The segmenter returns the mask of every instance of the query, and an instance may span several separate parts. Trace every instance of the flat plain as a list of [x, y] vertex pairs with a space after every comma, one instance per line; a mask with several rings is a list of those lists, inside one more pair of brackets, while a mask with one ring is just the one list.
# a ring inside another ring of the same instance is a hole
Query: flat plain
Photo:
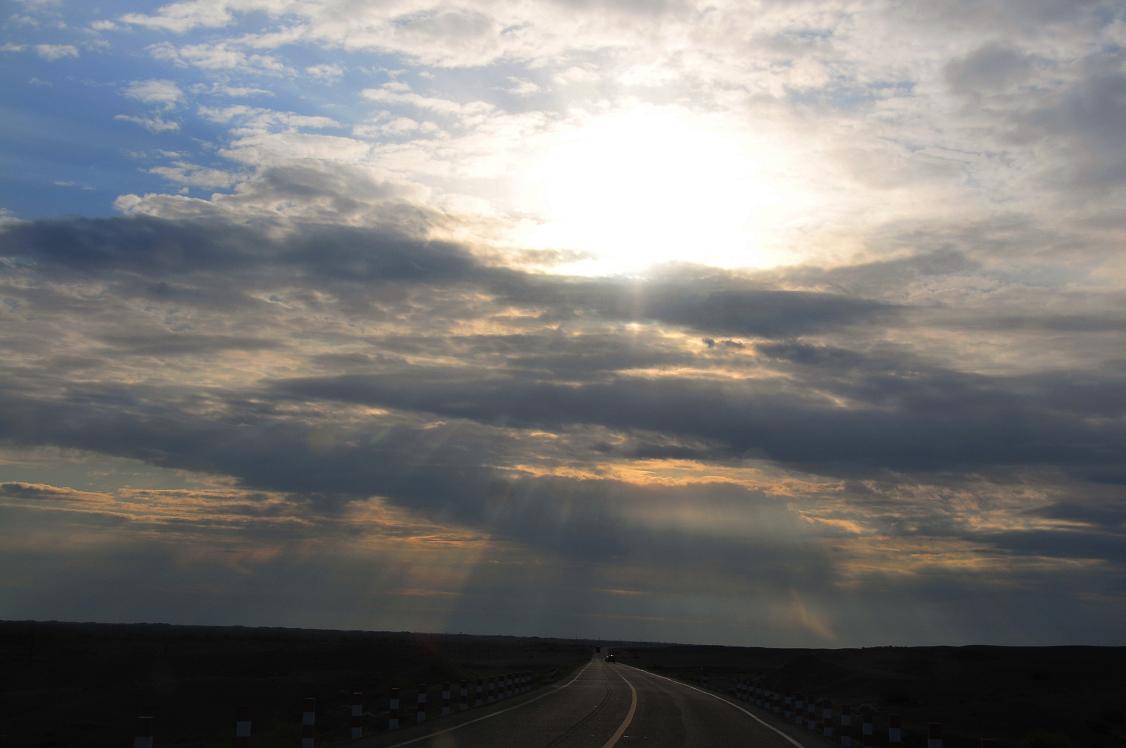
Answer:
[[[153, 715], [156, 746], [230, 746], [238, 707], [250, 708], [256, 745], [299, 746], [303, 699], [317, 699], [317, 747], [348, 744], [351, 693], [363, 692], [365, 735], [377, 735], [387, 727], [389, 689], [401, 688], [403, 728], [413, 727], [419, 683], [428, 690], [427, 724], [440, 728], [441, 684], [452, 683], [455, 712], [459, 682], [519, 672], [534, 674], [533, 688], [559, 686], [590, 662], [595, 647], [614, 648], [620, 665], [640, 667], [727, 697], [739, 680], [857, 707], [868, 704], [877, 710], [877, 746], [886, 745], [883, 719], [890, 713], [902, 715], [908, 747], [924, 746], [927, 722], [942, 722], [946, 735], [945, 748], [977, 747], [979, 737], [995, 737], [1003, 748], [1108, 748], [1126, 746], [1126, 647], [881, 647], [858, 649], [777, 649], [497, 636], [262, 628], [24, 622], [0, 622], [0, 736], [0, 745], [41, 748], [128, 746], [137, 714]], [[644, 735], [654, 696], [666, 697], [655, 684], [641, 690], [633, 741]], [[808, 747], [832, 744], [810, 733], [778, 724]]]

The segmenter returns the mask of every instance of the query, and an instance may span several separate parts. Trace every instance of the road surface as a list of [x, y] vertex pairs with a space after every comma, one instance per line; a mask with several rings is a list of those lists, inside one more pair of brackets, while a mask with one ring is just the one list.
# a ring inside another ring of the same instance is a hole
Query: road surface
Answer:
[[784, 736], [752, 717], [745, 705], [623, 664], [608, 664], [596, 658], [571, 678], [557, 685], [481, 709], [361, 741], [357, 746], [387, 748], [599, 748], [642, 746], [649, 748], [809, 748], [802, 743]]

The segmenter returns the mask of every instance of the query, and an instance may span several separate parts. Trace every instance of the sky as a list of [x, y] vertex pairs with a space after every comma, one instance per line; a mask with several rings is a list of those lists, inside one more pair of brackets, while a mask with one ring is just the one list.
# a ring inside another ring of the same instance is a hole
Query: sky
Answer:
[[1070, 0], [797, 1], [479, 0], [187, 0], [171, 3], [0, 1], [0, 580], [0, 618], [264, 625], [489, 633], [806, 647], [936, 644], [1126, 644], [1126, 3]]

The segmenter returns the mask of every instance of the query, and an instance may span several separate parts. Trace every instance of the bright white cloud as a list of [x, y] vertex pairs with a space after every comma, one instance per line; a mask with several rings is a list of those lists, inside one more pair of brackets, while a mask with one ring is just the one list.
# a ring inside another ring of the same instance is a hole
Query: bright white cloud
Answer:
[[192, 67], [211, 72], [236, 70], [242, 72], [253, 72], [263, 74], [289, 74], [291, 69], [275, 57], [263, 54], [248, 53], [229, 43], [206, 43], [177, 46], [169, 42], [160, 42], [149, 47], [148, 51], [155, 59], [170, 62], [182, 67]]
[[121, 17], [121, 22], [149, 28], [181, 33], [200, 27], [224, 27], [234, 19], [227, 2], [209, 2], [205, 0], [187, 0], [189, 1], [172, 3], [162, 6], [155, 14], [133, 13], [126, 14]]

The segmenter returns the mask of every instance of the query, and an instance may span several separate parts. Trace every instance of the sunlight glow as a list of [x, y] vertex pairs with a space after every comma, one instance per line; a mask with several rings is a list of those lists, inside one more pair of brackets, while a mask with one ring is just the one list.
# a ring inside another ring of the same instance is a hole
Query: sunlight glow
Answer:
[[586, 269], [598, 272], [635, 273], [662, 262], [690, 262], [729, 267], [767, 267], [785, 262], [779, 250], [781, 233], [811, 207], [811, 199], [795, 188], [795, 164], [782, 142], [754, 133], [751, 127], [716, 116], [694, 113], [680, 107], [639, 105], [605, 114], [585, 116], [553, 141], [518, 180], [528, 210], [543, 220], [524, 229], [518, 240], [533, 248], [577, 250], [595, 256]]

